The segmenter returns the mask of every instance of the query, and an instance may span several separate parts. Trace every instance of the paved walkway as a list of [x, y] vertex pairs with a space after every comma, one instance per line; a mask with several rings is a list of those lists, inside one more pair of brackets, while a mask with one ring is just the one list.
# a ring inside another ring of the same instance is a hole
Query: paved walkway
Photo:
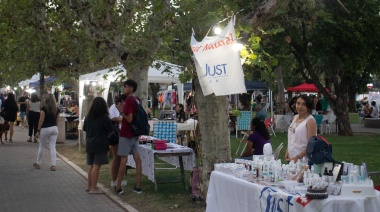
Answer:
[[16, 126], [12, 144], [8, 142], [0, 146], [0, 211], [5, 212], [16, 212], [23, 211], [27, 212], [42, 211], [103, 211], [110, 211], [114, 212], [121, 211], [126, 211], [125, 206], [121, 207], [117, 202], [117, 198], [115, 198], [116, 202], [112, 199], [114, 195], [109, 193], [105, 194], [88, 194], [85, 190], [88, 181], [77, 171], [73, 168], [61, 158], [57, 157], [57, 172], [50, 171], [50, 151], [45, 149], [42, 163], [40, 171], [36, 169], [32, 166], [35, 161], [38, 148], [38, 143], [32, 143], [26, 142], [27, 138], [27, 129], [22, 129]]
[[354, 133], [367, 133], [380, 134], [380, 129], [378, 128], [368, 128], [363, 126], [365, 125], [361, 124], [351, 124], [351, 127]]

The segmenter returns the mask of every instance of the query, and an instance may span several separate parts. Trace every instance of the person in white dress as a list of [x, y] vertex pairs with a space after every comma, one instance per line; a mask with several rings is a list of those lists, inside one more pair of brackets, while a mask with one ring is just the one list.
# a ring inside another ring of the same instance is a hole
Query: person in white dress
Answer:
[[296, 163], [300, 159], [306, 156], [306, 149], [307, 143], [310, 137], [317, 135], [317, 127], [316, 122], [313, 116], [311, 115], [313, 104], [311, 100], [308, 96], [304, 95], [299, 95], [296, 100], [295, 107], [298, 114], [294, 116], [293, 120], [288, 130], [288, 146], [286, 150], [285, 156], [285, 160], [289, 162], [293, 160]]

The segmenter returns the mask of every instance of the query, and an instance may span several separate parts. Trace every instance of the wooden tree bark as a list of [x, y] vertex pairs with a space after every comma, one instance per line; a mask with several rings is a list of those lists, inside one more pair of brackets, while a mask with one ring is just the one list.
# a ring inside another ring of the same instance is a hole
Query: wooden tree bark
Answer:
[[135, 80], [138, 84], [137, 91], [136, 89], [135, 95], [137, 95], [140, 99], [142, 103], [143, 108], [146, 109], [147, 107], [148, 87], [148, 67], [141, 67], [138, 69], [127, 71], [127, 78]]
[[282, 70], [283, 70], [281, 65], [277, 67], [276, 67], [275, 71], [276, 75], [277, 87], [278, 91], [277, 93], [276, 110], [277, 114], [279, 114], [283, 113], [285, 107], [285, 103], [284, 88], [283, 77]]
[[226, 96], [216, 96], [213, 94], [205, 97], [203, 94], [198, 80], [194, 80], [195, 88], [195, 95], [194, 95], [198, 113], [198, 128], [200, 133], [199, 152], [198, 154], [200, 158], [201, 162], [200, 166], [201, 190], [204, 195], [207, 194], [208, 186], [211, 172], [214, 170], [214, 164], [218, 163], [229, 162], [231, 161], [230, 143], [230, 136], [228, 128], [228, 120], [229, 120], [227, 99]]
[[[198, 79], [194, 80], [195, 90], [195, 101], [198, 112], [198, 128], [200, 132], [200, 140], [199, 154], [200, 158], [201, 188], [204, 200], [208, 190], [208, 186], [211, 172], [214, 170], [214, 163], [231, 162], [230, 141], [230, 135], [228, 127], [228, 123], [229, 119], [227, 99], [226, 96], [215, 96], [214, 94], [204, 97]], [[269, 20], [273, 16], [276, 9], [280, 6], [284, 7], [289, 1], [271, 0], [264, 0], [260, 7], [259, 7], [239, 20], [251, 23], [255, 27], [259, 26], [265, 21]]]

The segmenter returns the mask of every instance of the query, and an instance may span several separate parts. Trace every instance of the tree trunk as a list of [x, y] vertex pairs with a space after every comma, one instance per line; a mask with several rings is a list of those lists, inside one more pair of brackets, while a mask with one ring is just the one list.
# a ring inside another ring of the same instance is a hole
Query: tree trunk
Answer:
[[348, 102], [349, 112], [354, 113], [358, 112], [357, 111], [356, 105], [356, 101], [355, 96], [356, 96], [356, 92], [354, 91], [349, 90], [348, 92], [349, 104]]
[[277, 114], [281, 114], [284, 113], [285, 105], [285, 96], [283, 90], [284, 92], [284, 87], [282, 71], [283, 71], [282, 67], [281, 65], [275, 68], [275, 72], [277, 84], [278, 93], [277, 91], [276, 112]]
[[347, 103], [347, 95], [338, 93], [339, 91], [338, 89], [336, 93], [337, 97], [338, 98], [334, 99], [330, 96], [327, 97], [330, 106], [333, 110], [337, 118], [336, 121], [338, 125], [338, 133], [339, 135], [348, 136], [352, 136], [353, 134], [350, 123], [348, 110]]
[[132, 79], [137, 82], [138, 82], [137, 91], [136, 89], [135, 95], [139, 97], [141, 101], [141, 103], [144, 109], [148, 108], [147, 107], [148, 91], [148, 71], [149, 67], [141, 67], [137, 69], [133, 70], [128, 70], [125, 66], [125, 68], [127, 71], [127, 79]]
[[44, 89], [45, 84], [44, 80], [45, 76], [45, 72], [44, 69], [46, 68], [41, 65], [39, 65], [40, 79], [40, 85], [39, 83], [40, 91], [40, 98], [41, 100], [45, 92], [45, 87]]
[[229, 120], [227, 99], [226, 96], [216, 96], [212, 94], [206, 97], [203, 94], [198, 80], [194, 80], [195, 88], [195, 102], [198, 113], [198, 127], [200, 134], [199, 150], [200, 166], [201, 190], [203, 195], [203, 199], [205, 199], [207, 192], [211, 173], [214, 169], [214, 164], [231, 161], [230, 138], [228, 127], [228, 120]]

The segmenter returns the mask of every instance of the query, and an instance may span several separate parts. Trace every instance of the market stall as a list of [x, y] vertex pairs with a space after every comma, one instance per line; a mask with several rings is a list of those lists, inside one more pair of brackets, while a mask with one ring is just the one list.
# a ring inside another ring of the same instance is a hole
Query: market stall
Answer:
[[[157, 184], [162, 183], [158, 180], [154, 170], [161, 168], [156, 167], [155, 161], [155, 157], [156, 157], [168, 163], [180, 168], [181, 179], [180, 181], [186, 189], [185, 177], [184, 170], [192, 170], [195, 165], [195, 155], [194, 151], [190, 148], [171, 143], [172, 144], [167, 144], [168, 146], [166, 150], [154, 150], [151, 148], [151, 144], [141, 144], [139, 147], [139, 152], [141, 160], [142, 168], [142, 174], [146, 176], [151, 181], [155, 183], [155, 190], [157, 190]], [[128, 158], [127, 166], [128, 165], [134, 168], [136, 167], [136, 165], [132, 155], [131, 154]]]
[[294, 194], [290, 194], [282, 190], [276, 186], [266, 186], [262, 184], [252, 183], [214, 170], [211, 174], [207, 197], [207, 206], [206, 211], [216, 211], [221, 212], [226, 211], [237, 211], [241, 212], [258, 211], [340, 211], [353, 211], [357, 212], [376, 211], [380, 208], [380, 197], [379, 192], [376, 192], [378, 197], [358, 197], [332, 196], [332, 195], [325, 199], [309, 199], [304, 196]]
[[[100, 96], [107, 100], [109, 93], [110, 83], [116, 80], [120, 74], [126, 74], [126, 71], [122, 65], [86, 74], [79, 76], [79, 122], [78, 127], [79, 133], [79, 141], [83, 143], [81, 137], [86, 135], [82, 131], [83, 120], [89, 109], [91, 105], [93, 98]], [[148, 83], [165, 83], [170, 84], [174, 83], [177, 84], [178, 94], [178, 102], [183, 104], [183, 85], [179, 79], [180, 67], [174, 64], [169, 63], [160, 61], [155, 61], [149, 69], [148, 72]], [[157, 63], [161, 64], [160, 68], [155, 68]], [[170, 74], [168, 71], [165, 70], [170, 70]]]
[[[101, 96], [107, 100], [108, 95], [110, 86], [110, 82], [115, 81], [120, 74], [126, 74], [126, 70], [121, 66], [117, 66], [115, 67], [101, 70], [87, 74], [81, 75], [79, 78], [79, 106], [80, 110], [79, 115], [81, 121], [84, 117], [84, 115], [88, 110], [90, 105], [93, 98], [97, 96]], [[148, 83], [158, 83], [177, 84], [178, 94], [178, 102], [183, 104], [183, 85], [180, 81], [178, 77], [180, 72], [180, 67], [174, 64], [164, 62], [160, 61], [155, 61], [149, 69], [148, 72]], [[157, 63], [161, 64], [160, 68], [155, 68]], [[170, 69], [170, 73], [166, 71], [166, 69]]]
[[[302, 83], [302, 84], [292, 87], [287, 87], [286, 91], [297, 92], [312, 92], [317, 93], [319, 91], [317, 87], [312, 83]], [[330, 91], [327, 89], [326, 87], [326, 91]]]

